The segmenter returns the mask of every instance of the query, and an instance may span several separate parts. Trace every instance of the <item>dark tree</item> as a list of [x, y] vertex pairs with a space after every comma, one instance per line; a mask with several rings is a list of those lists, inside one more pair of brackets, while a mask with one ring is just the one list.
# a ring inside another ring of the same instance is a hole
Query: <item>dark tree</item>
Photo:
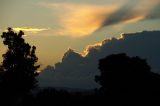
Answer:
[[144, 96], [148, 97], [152, 95], [157, 94], [160, 92], [159, 90], [160, 80], [160, 75], [158, 74], [156, 74], [150, 71], [151, 69], [149, 65], [147, 64], [146, 60], [142, 59], [138, 57], [129, 57], [125, 54], [124, 53], [120, 54], [114, 54], [106, 57], [106, 58], [99, 60], [99, 65], [100, 75], [98, 76], [96, 76], [96, 81], [101, 85], [101, 89], [100, 90], [103, 95], [109, 95], [115, 97], [119, 97], [120, 95], [120, 98], [125, 97], [128, 99], [128, 98], [136, 96], [137, 97], [142, 97], [140, 96], [146, 97]]
[[14, 95], [21, 95], [25, 94], [31, 90], [33, 88], [37, 86], [37, 81], [35, 78], [38, 74], [36, 70], [40, 67], [40, 65], [36, 65], [36, 63], [38, 60], [38, 59], [35, 54], [36, 47], [34, 46], [31, 47], [28, 43], [26, 43], [24, 39], [21, 37], [25, 34], [21, 31], [20, 30], [18, 34], [14, 32], [13, 32], [12, 28], [8, 28], [8, 32], [2, 32], [4, 33], [0, 36], [3, 38], [3, 42], [7, 47], [8, 48], [6, 53], [4, 54], [3, 55], [3, 60], [2, 64], [0, 68], [1, 68], [1, 92], [6, 91], [5, 93], [11, 96]]

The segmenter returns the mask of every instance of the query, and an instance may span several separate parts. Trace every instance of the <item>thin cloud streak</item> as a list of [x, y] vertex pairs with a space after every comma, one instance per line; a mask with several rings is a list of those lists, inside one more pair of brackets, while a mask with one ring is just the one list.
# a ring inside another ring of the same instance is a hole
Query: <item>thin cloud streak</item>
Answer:
[[17, 28], [13, 28], [13, 30], [18, 31], [22, 30], [23, 31], [27, 32], [36, 33], [43, 31], [49, 30], [49, 28], [37, 28], [23, 27], [15, 27]]

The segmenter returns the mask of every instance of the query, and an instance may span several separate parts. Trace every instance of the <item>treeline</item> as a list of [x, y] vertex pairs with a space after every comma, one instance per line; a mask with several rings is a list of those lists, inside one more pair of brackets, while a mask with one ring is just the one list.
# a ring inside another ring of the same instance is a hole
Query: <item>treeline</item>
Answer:
[[146, 60], [139, 57], [128, 57], [125, 53], [115, 54], [110, 55], [104, 58], [99, 60], [99, 64], [97, 66], [101, 74], [95, 77], [95, 81], [102, 86], [99, 88], [95, 89], [93, 93], [84, 94], [81, 92], [70, 92], [63, 90], [58, 90], [51, 88], [38, 89], [38, 84], [36, 78], [37, 74], [38, 76], [37, 69], [41, 66], [37, 64], [38, 59], [35, 54], [36, 46], [30, 46], [23, 38], [24, 33], [21, 30], [19, 33], [15, 33], [12, 28], [8, 28], [8, 32], [4, 32], [1, 36], [3, 39], [3, 43], [8, 47], [7, 52], [3, 56], [3, 61], [0, 67], [0, 105], [5, 106], [50, 106], [54, 105], [71, 106], [94, 105], [125, 105], [129, 106], [146, 105], [154, 105], [160, 102], [155, 102], [156, 100], [160, 98], [160, 75], [155, 73], [151, 72], [151, 67], [147, 64]]

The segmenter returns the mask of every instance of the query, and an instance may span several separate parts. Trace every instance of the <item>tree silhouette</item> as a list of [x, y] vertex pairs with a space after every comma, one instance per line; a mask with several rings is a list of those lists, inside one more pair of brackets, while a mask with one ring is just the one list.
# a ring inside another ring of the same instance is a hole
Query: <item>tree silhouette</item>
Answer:
[[96, 76], [96, 80], [101, 86], [100, 90], [102, 95], [110, 95], [115, 97], [122, 96], [127, 98], [136, 96], [137, 97], [150, 97], [147, 95], [153, 96], [154, 94], [158, 94], [160, 91], [159, 92], [160, 79], [160, 75], [158, 74], [156, 74], [150, 71], [151, 69], [149, 65], [147, 64], [146, 60], [142, 59], [138, 57], [129, 57], [125, 54], [123, 53], [121, 54], [115, 54], [108, 56], [103, 59], [99, 60], [99, 65], [100, 75], [98, 76]]
[[24, 39], [21, 37], [25, 34], [21, 31], [20, 30], [18, 34], [14, 32], [13, 32], [12, 28], [8, 28], [8, 32], [2, 32], [4, 33], [0, 36], [4, 39], [3, 42], [7, 47], [8, 48], [6, 53], [4, 54], [3, 55], [3, 61], [1, 67], [0, 66], [1, 72], [1, 86], [2, 92], [7, 91], [4, 93], [8, 93], [8, 95], [22, 95], [28, 92], [33, 88], [37, 86], [37, 80], [34, 78], [39, 74], [35, 71], [40, 67], [40, 65], [36, 65], [36, 63], [38, 60], [38, 59], [35, 54], [36, 47], [34, 46], [31, 47], [28, 43], [26, 43]]

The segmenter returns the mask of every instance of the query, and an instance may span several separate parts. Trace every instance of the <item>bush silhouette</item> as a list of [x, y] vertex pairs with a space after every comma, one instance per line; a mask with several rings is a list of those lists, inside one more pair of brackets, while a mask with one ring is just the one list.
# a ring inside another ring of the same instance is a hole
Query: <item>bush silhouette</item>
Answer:
[[118, 97], [120, 98], [125, 97], [125, 99], [129, 99], [130, 97], [134, 97], [136, 96], [137, 98], [144, 97], [148, 97], [153, 96], [158, 94], [159, 95], [160, 90], [159, 92], [160, 86], [159, 88], [160, 82], [160, 75], [152, 72], [150, 71], [151, 69], [149, 65], [147, 64], [146, 60], [142, 59], [138, 57], [129, 57], [125, 54], [124, 53], [120, 54], [115, 54], [108, 56], [103, 59], [99, 60], [99, 65], [100, 75], [98, 76], [96, 76], [96, 80], [101, 86], [100, 91], [101, 95], [106, 96], [111, 96], [115, 98]]
[[34, 78], [39, 74], [35, 71], [41, 66], [39, 65], [35, 65], [38, 60], [38, 59], [35, 54], [36, 47], [34, 46], [31, 47], [28, 43], [26, 43], [22, 37], [25, 34], [21, 31], [20, 30], [18, 34], [14, 32], [13, 32], [12, 28], [8, 28], [8, 32], [2, 32], [4, 33], [0, 36], [3, 38], [3, 42], [7, 47], [8, 48], [6, 53], [4, 54], [3, 55], [3, 60], [0, 70], [1, 68], [1, 91], [6, 95], [10, 96], [14, 96], [14, 97], [28, 93], [31, 89], [37, 86], [37, 80]]

